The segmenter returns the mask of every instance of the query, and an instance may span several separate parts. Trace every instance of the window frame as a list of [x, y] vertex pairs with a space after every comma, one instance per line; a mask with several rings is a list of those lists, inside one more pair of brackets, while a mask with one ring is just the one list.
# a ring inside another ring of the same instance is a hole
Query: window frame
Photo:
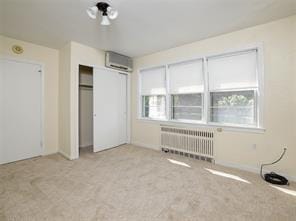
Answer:
[[[209, 120], [209, 125], [223, 126], [238, 127], [257, 128], [258, 128], [258, 112], [257, 114], [258, 106], [258, 88], [253, 88], [255, 87], [250, 88], [246, 88], [248, 87], [241, 89], [243, 88], [236, 89], [238, 88], [234, 88], [230, 90], [225, 89], [219, 90], [215, 90], [209, 91], [209, 99], [211, 99], [211, 93], [228, 92], [235, 92], [250, 91], [254, 91], [254, 110], [256, 125], [255, 127], [251, 125], [249, 126], [246, 124], [225, 123], [211, 122], [213, 121]], [[211, 101], [209, 100], [208, 114], [209, 118], [210, 119], [211, 119]]]
[[150, 97], [157, 96], [155, 97], [159, 96], [163, 96], [165, 97], [164, 102], [165, 100], [165, 117], [166, 115], [166, 95], [161, 94], [151, 95], [147, 95], [143, 94], [142, 96], [141, 94], [141, 103], [142, 101], [141, 110], [141, 118], [147, 118], [149, 119], [162, 120], [167, 118], [160, 118], [154, 117], [156, 118], [147, 117], [143, 116], [146, 114], [143, 113], [143, 109], [144, 109], [147, 107], [143, 104], [146, 102], [143, 102], [143, 97]]
[[[205, 122], [204, 111], [205, 101], [204, 103], [205, 84], [205, 77], [206, 79], [205, 72], [205, 66], [204, 57], [198, 57], [196, 58], [190, 59], [166, 64], [166, 76], [167, 90], [166, 90], [168, 109], [168, 117], [169, 121], [177, 123], [181, 123], [200, 124], [204, 124]], [[185, 94], [193, 94], [191, 93], [180, 93], [174, 94], [176, 93], [170, 93], [170, 87], [169, 89], [170, 83], [169, 77], [170, 75], [169, 70], [169, 66], [171, 65], [175, 65], [180, 64], [193, 62], [196, 61], [201, 61], [202, 63], [203, 74], [202, 75], [204, 86], [203, 90], [202, 92], [198, 92], [202, 94], [202, 104], [203, 108], [202, 109], [202, 119], [200, 120], [193, 120], [177, 119], [173, 119], [172, 116], [171, 108], [172, 102], [172, 95]]]
[[[221, 128], [232, 131], [246, 131], [260, 133], [265, 131], [263, 124], [264, 89], [264, 74], [263, 51], [263, 45], [260, 43], [243, 48], [234, 50], [229, 50], [219, 54], [211, 54], [174, 62], [172, 62], [160, 65], [147, 67], [138, 69], [138, 101], [137, 99], [138, 107], [138, 113], [137, 115], [139, 120], [147, 121], [169, 125], [181, 125], [194, 127]], [[176, 94], [169, 94], [169, 66], [172, 65], [185, 63], [196, 60], [202, 60], [203, 68], [203, 75], [204, 91], [200, 93], [202, 93], [202, 103], [203, 107], [202, 112], [202, 120], [198, 121], [194, 120], [184, 120], [172, 119], [171, 106], [171, 96]], [[232, 54], [236, 54], [245, 53], [256, 49], [257, 61], [256, 74], [258, 86], [256, 87], [237, 88], [233, 88], [225, 90], [209, 90], [209, 84], [208, 58], [214, 57], [218, 57], [229, 56]], [[234, 91], [251, 90], [255, 90], [255, 96], [254, 98], [255, 102], [256, 122], [256, 126], [254, 126], [239, 124], [221, 123], [211, 122], [210, 117], [210, 92], [221, 92], [230, 91], [230, 90]], [[165, 93], [166, 99], [165, 109], [166, 111], [166, 119], [156, 119], [145, 117], [143, 117], [142, 112], [141, 106], [142, 102], [141, 85], [141, 71], [154, 68], [158, 68], [161, 67], [165, 67], [166, 95]]]

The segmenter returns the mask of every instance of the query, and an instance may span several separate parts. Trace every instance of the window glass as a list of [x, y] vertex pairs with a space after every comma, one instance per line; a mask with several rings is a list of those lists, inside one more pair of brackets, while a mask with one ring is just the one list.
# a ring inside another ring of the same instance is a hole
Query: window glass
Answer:
[[198, 121], [202, 120], [202, 113], [203, 107], [202, 109], [203, 102], [202, 95], [203, 94], [200, 93], [196, 94], [184, 94], [172, 95], [171, 98], [172, 99], [171, 103], [171, 107], [172, 119], [177, 120], [194, 120]]
[[166, 117], [165, 105], [166, 97], [163, 95], [154, 95], [152, 96], [142, 96], [142, 117], [158, 119], [165, 119]]
[[255, 91], [251, 90], [249, 91], [242, 91], [220, 92], [212, 92], [210, 95], [210, 114], [211, 122], [222, 123], [234, 124], [249, 125], [256, 125], [256, 118]]

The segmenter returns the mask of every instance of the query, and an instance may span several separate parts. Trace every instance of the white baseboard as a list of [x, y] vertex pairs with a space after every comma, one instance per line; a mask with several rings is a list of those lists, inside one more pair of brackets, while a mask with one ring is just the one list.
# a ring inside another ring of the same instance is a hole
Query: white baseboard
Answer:
[[[259, 174], [260, 172], [260, 168], [253, 167], [248, 165], [239, 164], [231, 163], [223, 161], [219, 161], [215, 160], [215, 164], [223, 166], [237, 169], [254, 173]], [[159, 151], [162, 149], [158, 146], [156, 145], [147, 144], [139, 142], [132, 142], [132, 145], [151, 149]], [[295, 176], [291, 176], [283, 173], [279, 173], [284, 176], [289, 180], [295, 182], [296, 182], [296, 178]], [[264, 173], [268, 173], [272, 171], [267, 170], [263, 170]]]
[[69, 160], [72, 160], [70, 156], [63, 151], [61, 150], [59, 150], [58, 153], [59, 153], [64, 157]]
[[[240, 164], [231, 163], [223, 161], [219, 161], [215, 160], [215, 164], [223, 166], [237, 169], [254, 173], [259, 174], [260, 174], [260, 168], [250, 166], [246, 165]], [[296, 177], [294, 176], [292, 176], [282, 173], [279, 174], [285, 177], [289, 180], [295, 182], [296, 182]], [[269, 173], [272, 171], [270, 170], [263, 169], [263, 173]]]
[[158, 145], [146, 144], [139, 142], [133, 142], [130, 144], [137, 146], [146, 148], [155, 150], [160, 151], [161, 149]]

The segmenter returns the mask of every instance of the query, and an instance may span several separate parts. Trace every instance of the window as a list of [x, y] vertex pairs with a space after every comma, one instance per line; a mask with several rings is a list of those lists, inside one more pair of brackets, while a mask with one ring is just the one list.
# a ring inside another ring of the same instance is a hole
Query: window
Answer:
[[142, 117], [146, 118], [159, 119], [166, 119], [166, 81], [166, 77], [165, 66], [156, 68], [145, 70], [141, 72], [141, 88], [142, 110]]
[[203, 96], [204, 91], [203, 62], [200, 58], [199, 60], [196, 60], [174, 64], [168, 66], [169, 82], [169, 93], [171, 96], [171, 119], [176, 120], [188, 120], [201, 121], [203, 118]]
[[204, 57], [200, 59], [165, 65], [157, 68], [147, 69], [140, 71], [140, 90], [141, 118], [159, 119], [169, 121], [174, 121], [216, 125], [223, 126], [256, 127], [262, 126], [260, 122], [261, 117], [260, 113], [261, 109], [262, 96], [259, 81], [260, 78], [258, 70], [258, 48], [216, 56]]
[[247, 91], [242, 91], [220, 92], [215, 92], [211, 93], [210, 112], [211, 122], [221, 123], [238, 124], [245, 125], [256, 126], [256, 112], [255, 97], [255, 93], [252, 89]]
[[257, 50], [251, 50], [243, 52], [208, 58], [209, 89], [210, 95], [210, 122], [222, 124], [229, 124], [251, 126], [257, 126], [256, 101], [256, 95], [258, 90], [257, 71]]
[[203, 95], [201, 93], [197, 94], [186, 94], [172, 95], [171, 100], [172, 100], [171, 111], [172, 115], [172, 119], [179, 120], [190, 120], [201, 121], [202, 119], [202, 114], [203, 110], [202, 103], [203, 98], [202, 100]]
[[152, 96], [143, 96], [142, 99], [142, 117], [149, 118], [160, 119], [164, 119], [166, 116], [165, 109], [166, 111], [165, 99], [166, 99], [164, 95], [154, 95]]

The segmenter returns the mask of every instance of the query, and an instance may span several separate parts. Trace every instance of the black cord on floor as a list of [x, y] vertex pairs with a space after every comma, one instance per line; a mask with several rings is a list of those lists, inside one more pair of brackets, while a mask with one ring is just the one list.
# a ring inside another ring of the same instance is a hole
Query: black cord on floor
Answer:
[[284, 148], [284, 150], [280, 157], [280, 158], [275, 161], [271, 163], [266, 164], [262, 164], [260, 170], [260, 175], [262, 179], [270, 183], [280, 185], [289, 185], [289, 184], [288, 180], [284, 177], [273, 172], [269, 173], [263, 175], [263, 167], [275, 164], [281, 160], [285, 154], [287, 149], [288, 148]]

